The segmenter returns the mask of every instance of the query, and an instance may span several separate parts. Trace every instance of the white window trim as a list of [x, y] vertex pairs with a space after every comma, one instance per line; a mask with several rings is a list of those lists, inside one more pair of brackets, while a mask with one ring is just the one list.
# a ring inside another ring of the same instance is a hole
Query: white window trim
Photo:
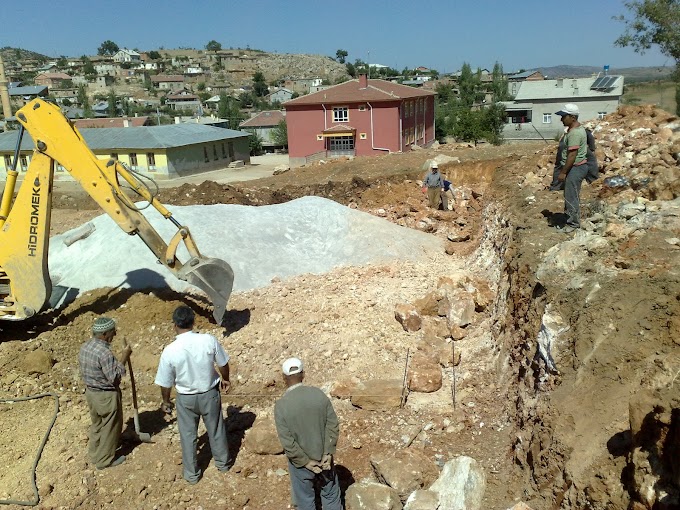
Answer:
[[[349, 122], [349, 109], [346, 105], [341, 107], [333, 107], [333, 122]], [[338, 118], [340, 117], [339, 113], [344, 113], [344, 118]]]
[[552, 122], [552, 114], [550, 113], [543, 113], [543, 124], [551, 124]]
[[602, 112], [598, 112], [598, 120], [600, 120], [604, 119], [604, 118], [607, 113], [608, 112], [600, 111]]

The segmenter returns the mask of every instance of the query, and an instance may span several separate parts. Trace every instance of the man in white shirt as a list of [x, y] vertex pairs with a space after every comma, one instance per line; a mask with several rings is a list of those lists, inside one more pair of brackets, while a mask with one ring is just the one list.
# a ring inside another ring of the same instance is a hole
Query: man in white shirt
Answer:
[[184, 305], [177, 308], [173, 314], [174, 327], [177, 335], [174, 341], [163, 349], [154, 383], [161, 387], [162, 409], [167, 414], [172, 413], [172, 404], [170, 400], [171, 389], [174, 384], [177, 393], [176, 397], [177, 419], [181, 442], [183, 466], [183, 475], [186, 481], [193, 485], [200, 479], [201, 473], [197, 466], [197, 434], [199, 419], [203, 418], [215, 464], [218, 470], [224, 472], [229, 471], [230, 465], [226, 428], [222, 413], [220, 388], [226, 392], [230, 388], [229, 371], [229, 357], [217, 339], [211, 335], [192, 332], [195, 319], [195, 315], [192, 309]]

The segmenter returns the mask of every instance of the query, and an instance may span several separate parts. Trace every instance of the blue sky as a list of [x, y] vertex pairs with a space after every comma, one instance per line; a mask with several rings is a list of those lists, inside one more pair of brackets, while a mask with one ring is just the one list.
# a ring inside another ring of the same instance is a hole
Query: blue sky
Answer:
[[357, 58], [398, 68], [424, 66], [447, 72], [458, 70], [463, 62], [490, 69], [496, 61], [502, 63], [505, 71], [557, 65], [584, 65], [620, 67], [666, 65], [674, 64], [655, 49], [642, 56], [629, 49], [616, 48], [613, 43], [625, 26], [611, 17], [626, 12], [622, 0], [419, 0], [347, 0], [340, 2], [301, 0], [284, 1], [262, 0], [236, 1], [222, 0], [115, 0], [33, 0], [29, 2], [11, 2], [11, 9], [3, 8], [5, 22], [0, 33], [0, 46], [20, 47], [54, 57], [95, 54], [101, 42], [110, 38], [120, 46], [145, 50], [186, 47], [203, 48], [209, 40], [215, 39], [225, 47], [251, 47], [271, 52], [334, 55], [337, 49], [348, 50], [350, 62]]

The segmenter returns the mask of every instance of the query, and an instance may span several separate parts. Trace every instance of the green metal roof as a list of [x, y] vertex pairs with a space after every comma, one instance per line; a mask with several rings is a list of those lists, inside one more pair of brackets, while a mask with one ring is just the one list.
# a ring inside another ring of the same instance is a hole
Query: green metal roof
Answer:
[[[80, 131], [87, 144], [92, 151], [130, 149], [140, 150], [149, 149], [165, 149], [247, 137], [251, 134], [242, 131], [220, 128], [198, 124], [172, 124], [174, 125], [119, 128], [84, 128]], [[18, 130], [4, 133], [0, 133], [0, 152], [14, 151], [17, 142]], [[34, 145], [30, 135], [24, 134], [21, 150], [33, 150]]]

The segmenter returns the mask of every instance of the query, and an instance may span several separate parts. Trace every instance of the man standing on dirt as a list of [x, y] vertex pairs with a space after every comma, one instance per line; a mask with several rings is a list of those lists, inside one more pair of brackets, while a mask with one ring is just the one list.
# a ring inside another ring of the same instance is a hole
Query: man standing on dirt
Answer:
[[339, 432], [338, 419], [329, 398], [318, 388], [303, 385], [304, 371], [302, 360], [295, 358], [289, 358], [281, 365], [287, 389], [283, 396], [275, 403], [275, 422], [279, 438], [288, 459], [288, 466], [290, 477], [293, 502], [298, 510], [315, 510], [315, 481], [320, 484], [323, 510], [342, 510], [338, 477], [333, 463]]
[[441, 193], [444, 189], [444, 179], [438, 170], [438, 165], [435, 160], [431, 164], [431, 172], [426, 175], [423, 181], [423, 189], [427, 190], [429, 206], [434, 209], [438, 209], [441, 199]]
[[111, 351], [110, 345], [116, 334], [116, 325], [113, 319], [106, 317], [100, 317], [95, 320], [92, 330], [92, 338], [82, 345], [79, 354], [80, 372], [86, 388], [85, 394], [92, 422], [89, 435], [89, 458], [98, 470], [119, 465], [125, 461], [125, 455], [115, 457], [123, 424], [122, 401], [119, 385], [125, 371], [124, 365], [128, 360], [132, 351], [126, 344], [119, 362]]
[[565, 212], [567, 218], [565, 227], [558, 227], [562, 232], [570, 233], [580, 228], [580, 190], [582, 182], [588, 173], [587, 148], [587, 137], [585, 129], [578, 121], [579, 109], [576, 104], [565, 104], [563, 108], [557, 112], [567, 130], [564, 136], [564, 146], [560, 155], [560, 168], [557, 181], [564, 182]]
[[197, 484], [202, 474], [197, 466], [197, 438], [199, 419], [202, 418], [207, 431], [211, 450], [217, 469], [222, 472], [228, 472], [230, 465], [226, 428], [222, 412], [220, 388], [226, 392], [230, 389], [229, 357], [214, 335], [193, 333], [195, 318], [193, 310], [187, 306], [183, 305], [175, 309], [173, 316], [174, 327], [177, 335], [172, 343], [165, 347], [161, 355], [155, 382], [161, 389], [162, 402], [161, 409], [169, 415], [172, 411], [170, 397], [172, 385], [176, 390], [177, 420], [181, 443], [184, 479], [190, 484]]

